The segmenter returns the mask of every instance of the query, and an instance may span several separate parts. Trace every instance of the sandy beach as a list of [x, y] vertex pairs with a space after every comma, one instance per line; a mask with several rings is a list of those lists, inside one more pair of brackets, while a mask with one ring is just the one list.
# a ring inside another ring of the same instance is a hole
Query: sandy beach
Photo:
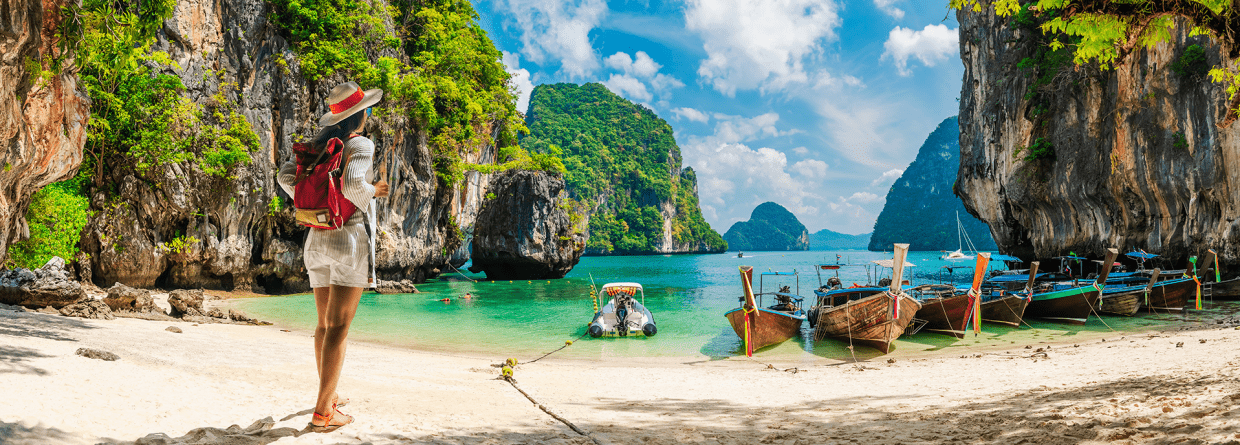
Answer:
[[[993, 443], [1240, 443], [1239, 339], [1231, 316], [1201, 315], [1197, 321], [1155, 332], [1105, 334], [1076, 342], [977, 348], [967, 355], [887, 356], [856, 363], [768, 363], [761, 359], [620, 359], [600, 361], [549, 359], [516, 367], [515, 378], [521, 388], [546, 407], [590, 435], [580, 435], [538, 408], [499, 375], [496, 364], [505, 358], [431, 353], [352, 341], [340, 388], [358, 422], [330, 433], [306, 433], [316, 382], [309, 333], [262, 326], [159, 322], [134, 319], [88, 320], [34, 312], [0, 311], [0, 382], [10, 403], [0, 405], [0, 444], [82, 443], [307, 444], [502, 444]], [[116, 353], [120, 360], [104, 361], [74, 354], [81, 347]]]

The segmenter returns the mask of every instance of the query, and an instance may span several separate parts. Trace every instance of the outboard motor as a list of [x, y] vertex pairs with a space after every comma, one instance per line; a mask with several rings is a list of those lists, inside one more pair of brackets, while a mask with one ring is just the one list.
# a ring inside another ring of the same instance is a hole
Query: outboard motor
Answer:
[[629, 328], [628, 327], [627, 317], [631, 311], [632, 307], [632, 297], [621, 294], [616, 296], [615, 300], [615, 309], [616, 323], [615, 328], [619, 336], [623, 337], [627, 336]]
[[839, 289], [843, 286], [841, 280], [837, 277], [832, 277], [827, 280], [827, 285], [832, 289]]
[[881, 278], [878, 283], [879, 287], [889, 287], [891, 283], [891, 279], [889, 278]]

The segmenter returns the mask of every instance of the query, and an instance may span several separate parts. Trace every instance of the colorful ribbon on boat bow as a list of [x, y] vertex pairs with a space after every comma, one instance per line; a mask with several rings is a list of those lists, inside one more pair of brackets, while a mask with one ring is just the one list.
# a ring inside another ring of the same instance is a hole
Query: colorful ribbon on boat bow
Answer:
[[900, 295], [887, 291], [887, 295], [895, 300], [892, 305], [893, 311], [891, 316], [891, 320], [898, 320], [900, 313]]

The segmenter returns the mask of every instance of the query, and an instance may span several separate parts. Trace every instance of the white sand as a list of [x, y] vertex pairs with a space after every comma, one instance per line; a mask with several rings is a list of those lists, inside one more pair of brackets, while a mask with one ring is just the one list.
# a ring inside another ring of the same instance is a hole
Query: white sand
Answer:
[[[1236, 381], [1240, 332], [1231, 328], [1118, 335], [1051, 346], [1046, 358], [1020, 346], [969, 357], [899, 358], [891, 365], [885, 356], [862, 364], [812, 365], [795, 374], [771, 369], [747, 359], [631, 359], [604, 361], [546, 360], [516, 368], [519, 385], [549, 408], [592, 434], [593, 439], [580, 436], [538, 409], [498, 375], [491, 365], [503, 359], [441, 355], [355, 342], [350, 345], [340, 390], [353, 404], [341, 410], [357, 417], [357, 423], [327, 434], [301, 433], [309, 420], [316, 384], [310, 334], [265, 327], [157, 322], [129, 319], [98, 321], [0, 310], [0, 383], [6, 403], [0, 403], [0, 444], [131, 442], [157, 432], [177, 439], [200, 427], [193, 443], [245, 444], [426, 443], [605, 443], [798, 444], [857, 443], [1222, 443], [1240, 439], [1240, 382]], [[122, 357], [113, 362], [84, 358], [73, 353], [80, 347], [103, 349]], [[242, 429], [270, 416], [274, 425], [257, 425], [255, 434], [229, 436], [222, 430], [236, 424]], [[171, 324], [185, 330], [180, 334], [164, 331]], [[775, 363], [780, 368], [805, 364]]]

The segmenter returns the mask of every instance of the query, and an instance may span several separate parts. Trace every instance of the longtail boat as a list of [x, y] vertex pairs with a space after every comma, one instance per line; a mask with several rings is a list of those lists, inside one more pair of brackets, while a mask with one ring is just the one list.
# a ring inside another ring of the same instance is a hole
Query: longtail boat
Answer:
[[832, 307], [820, 307], [815, 333], [815, 340], [821, 340], [827, 337], [846, 339], [852, 343], [873, 347], [884, 353], [890, 352], [892, 342], [902, 334], [922, 305], [903, 292], [901, 284], [908, 244], [896, 244], [893, 262], [893, 275], [890, 288], [880, 293]]
[[[1024, 314], [1029, 317], [1046, 319], [1074, 324], [1083, 325], [1088, 319], [1089, 315], [1097, 305], [1107, 277], [1110, 272], [1110, 268], [1105, 268], [1096, 281], [1086, 286], [1072, 287], [1034, 294]], [[1105, 264], [1112, 264], [1118, 255], [1118, 249], [1108, 249]]]
[[1040, 263], [1034, 260], [1031, 264], [1024, 294], [1012, 293], [1001, 291], [995, 296], [983, 302], [981, 308], [982, 321], [1007, 325], [1015, 327], [1019, 327], [1022, 322], [1027, 307], [1030, 301], [1029, 297], [1032, 293], [1033, 286]]
[[1218, 260], [1216, 252], [1211, 249], [1208, 251], [1213, 261], [1212, 266], [1210, 261], [1206, 261], [1203, 266], [1208, 266], [1213, 272], [1213, 280], [1210, 280], [1208, 270], [1203, 285], [1203, 295], [1207, 297], [1211, 300], [1240, 300], [1240, 276], [1229, 280], [1222, 280], [1222, 274], [1218, 264]]
[[[753, 270], [752, 266], [740, 266], [740, 270], [743, 288], [742, 306], [724, 314], [736, 333], [741, 338], [746, 355], [752, 356], [753, 352], [764, 347], [780, 343], [798, 335], [806, 318], [801, 308], [801, 297], [783, 290], [770, 293], [775, 299], [775, 305], [762, 308], [756, 297], [766, 295], [760, 288], [758, 296], [754, 294], [752, 286]], [[762, 275], [795, 275], [795, 273], [765, 273]]]
[[[980, 314], [980, 287], [984, 278], [986, 267], [989, 261], [989, 253], [978, 253], [976, 257], [976, 265], [974, 269], [974, 281], [968, 293], [955, 294], [955, 288], [950, 286], [946, 292], [939, 292], [932, 286], [920, 286], [914, 290], [921, 288], [921, 295], [931, 295], [919, 300], [922, 305], [921, 309], [916, 313], [915, 318], [927, 321], [923, 329], [930, 332], [954, 336], [958, 338], [963, 338], [968, 324], [973, 314]], [[980, 317], [975, 323], [975, 330], [979, 328]]]
[[1141, 309], [1150, 312], [1182, 312], [1191, 298], [1195, 298], [1198, 286], [1194, 278], [1177, 278], [1162, 281], [1155, 283], [1142, 298]]
[[1101, 301], [1099, 312], [1125, 316], [1135, 315], [1140, 310], [1142, 298], [1147, 295], [1160, 278], [1160, 270], [1155, 268], [1148, 283], [1144, 284], [1125, 286], [1120, 286], [1108, 284], [1101, 296]]

